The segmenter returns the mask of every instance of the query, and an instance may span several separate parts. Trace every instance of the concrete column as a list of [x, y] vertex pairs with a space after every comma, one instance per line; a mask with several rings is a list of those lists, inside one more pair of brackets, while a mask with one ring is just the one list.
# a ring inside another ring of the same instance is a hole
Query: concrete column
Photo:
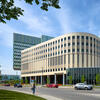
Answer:
[[42, 84], [42, 75], [41, 77], [41, 86]]
[[55, 82], [54, 82], [56, 85], [56, 75], [55, 73], [54, 78]]
[[63, 85], [65, 85], [65, 77], [63, 72]]

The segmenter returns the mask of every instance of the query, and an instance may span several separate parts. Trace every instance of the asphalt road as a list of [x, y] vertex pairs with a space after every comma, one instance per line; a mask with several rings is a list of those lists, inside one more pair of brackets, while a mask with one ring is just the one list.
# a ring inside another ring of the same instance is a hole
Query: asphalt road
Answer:
[[[100, 100], [100, 89], [86, 90], [75, 90], [71, 88], [43, 88], [37, 87], [36, 89], [36, 93], [45, 94], [46, 95], [50, 95], [55, 97], [60, 98], [63, 100]], [[31, 93], [32, 93], [31, 88], [29, 87], [18, 88], [10, 87], [3, 87], [3, 88], [11, 90], [25, 91]], [[1, 86], [0, 88], [2, 88]]]

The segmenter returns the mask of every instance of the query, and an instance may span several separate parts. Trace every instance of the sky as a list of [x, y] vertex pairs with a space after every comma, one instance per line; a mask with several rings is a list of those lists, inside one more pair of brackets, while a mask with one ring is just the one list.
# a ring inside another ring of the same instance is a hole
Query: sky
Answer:
[[60, 3], [61, 9], [57, 9], [50, 7], [49, 6], [49, 11], [44, 11], [40, 9], [40, 6], [35, 5], [37, 4], [30, 5], [25, 3], [24, 0], [15, 0], [15, 5], [24, 9], [24, 16], [19, 17], [19, 20], [13, 20], [13, 19], [9, 21], [5, 24], [0, 23], [0, 62], [2, 73], [3, 74], [9, 74], [13, 75], [20, 74], [20, 71], [14, 71], [13, 68], [13, 34], [14, 32], [18, 33], [23, 34], [40, 37], [42, 35], [47, 35], [56, 37], [58, 36], [72, 32], [86, 32], [94, 34], [98, 36], [100, 36], [100, 0], [60, 0]]

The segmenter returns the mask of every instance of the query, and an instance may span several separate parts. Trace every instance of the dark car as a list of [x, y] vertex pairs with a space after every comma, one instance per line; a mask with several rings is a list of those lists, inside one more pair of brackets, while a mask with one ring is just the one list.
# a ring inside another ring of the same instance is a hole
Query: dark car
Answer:
[[4, 86], [10, 86], [10, 84], [4, 84]]
[[17, 88], [21, 87], [22, 89], [22, 85], [20, 84], [14, 84], [14, 87], [18, 87]]
[[46, 86], [49, 88], [58, 88], [58, 84], [47, 84]]

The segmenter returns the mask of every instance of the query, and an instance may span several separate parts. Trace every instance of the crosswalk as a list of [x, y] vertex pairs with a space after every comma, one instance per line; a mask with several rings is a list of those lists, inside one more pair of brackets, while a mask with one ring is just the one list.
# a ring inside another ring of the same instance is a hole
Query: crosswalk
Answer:
[[100, 94], [96, 94], [86, 93], [76, 93], [77, 96], [81, 96], [79, 95], [84, 96], [91, 96], [95, 97], [100, 98]]

